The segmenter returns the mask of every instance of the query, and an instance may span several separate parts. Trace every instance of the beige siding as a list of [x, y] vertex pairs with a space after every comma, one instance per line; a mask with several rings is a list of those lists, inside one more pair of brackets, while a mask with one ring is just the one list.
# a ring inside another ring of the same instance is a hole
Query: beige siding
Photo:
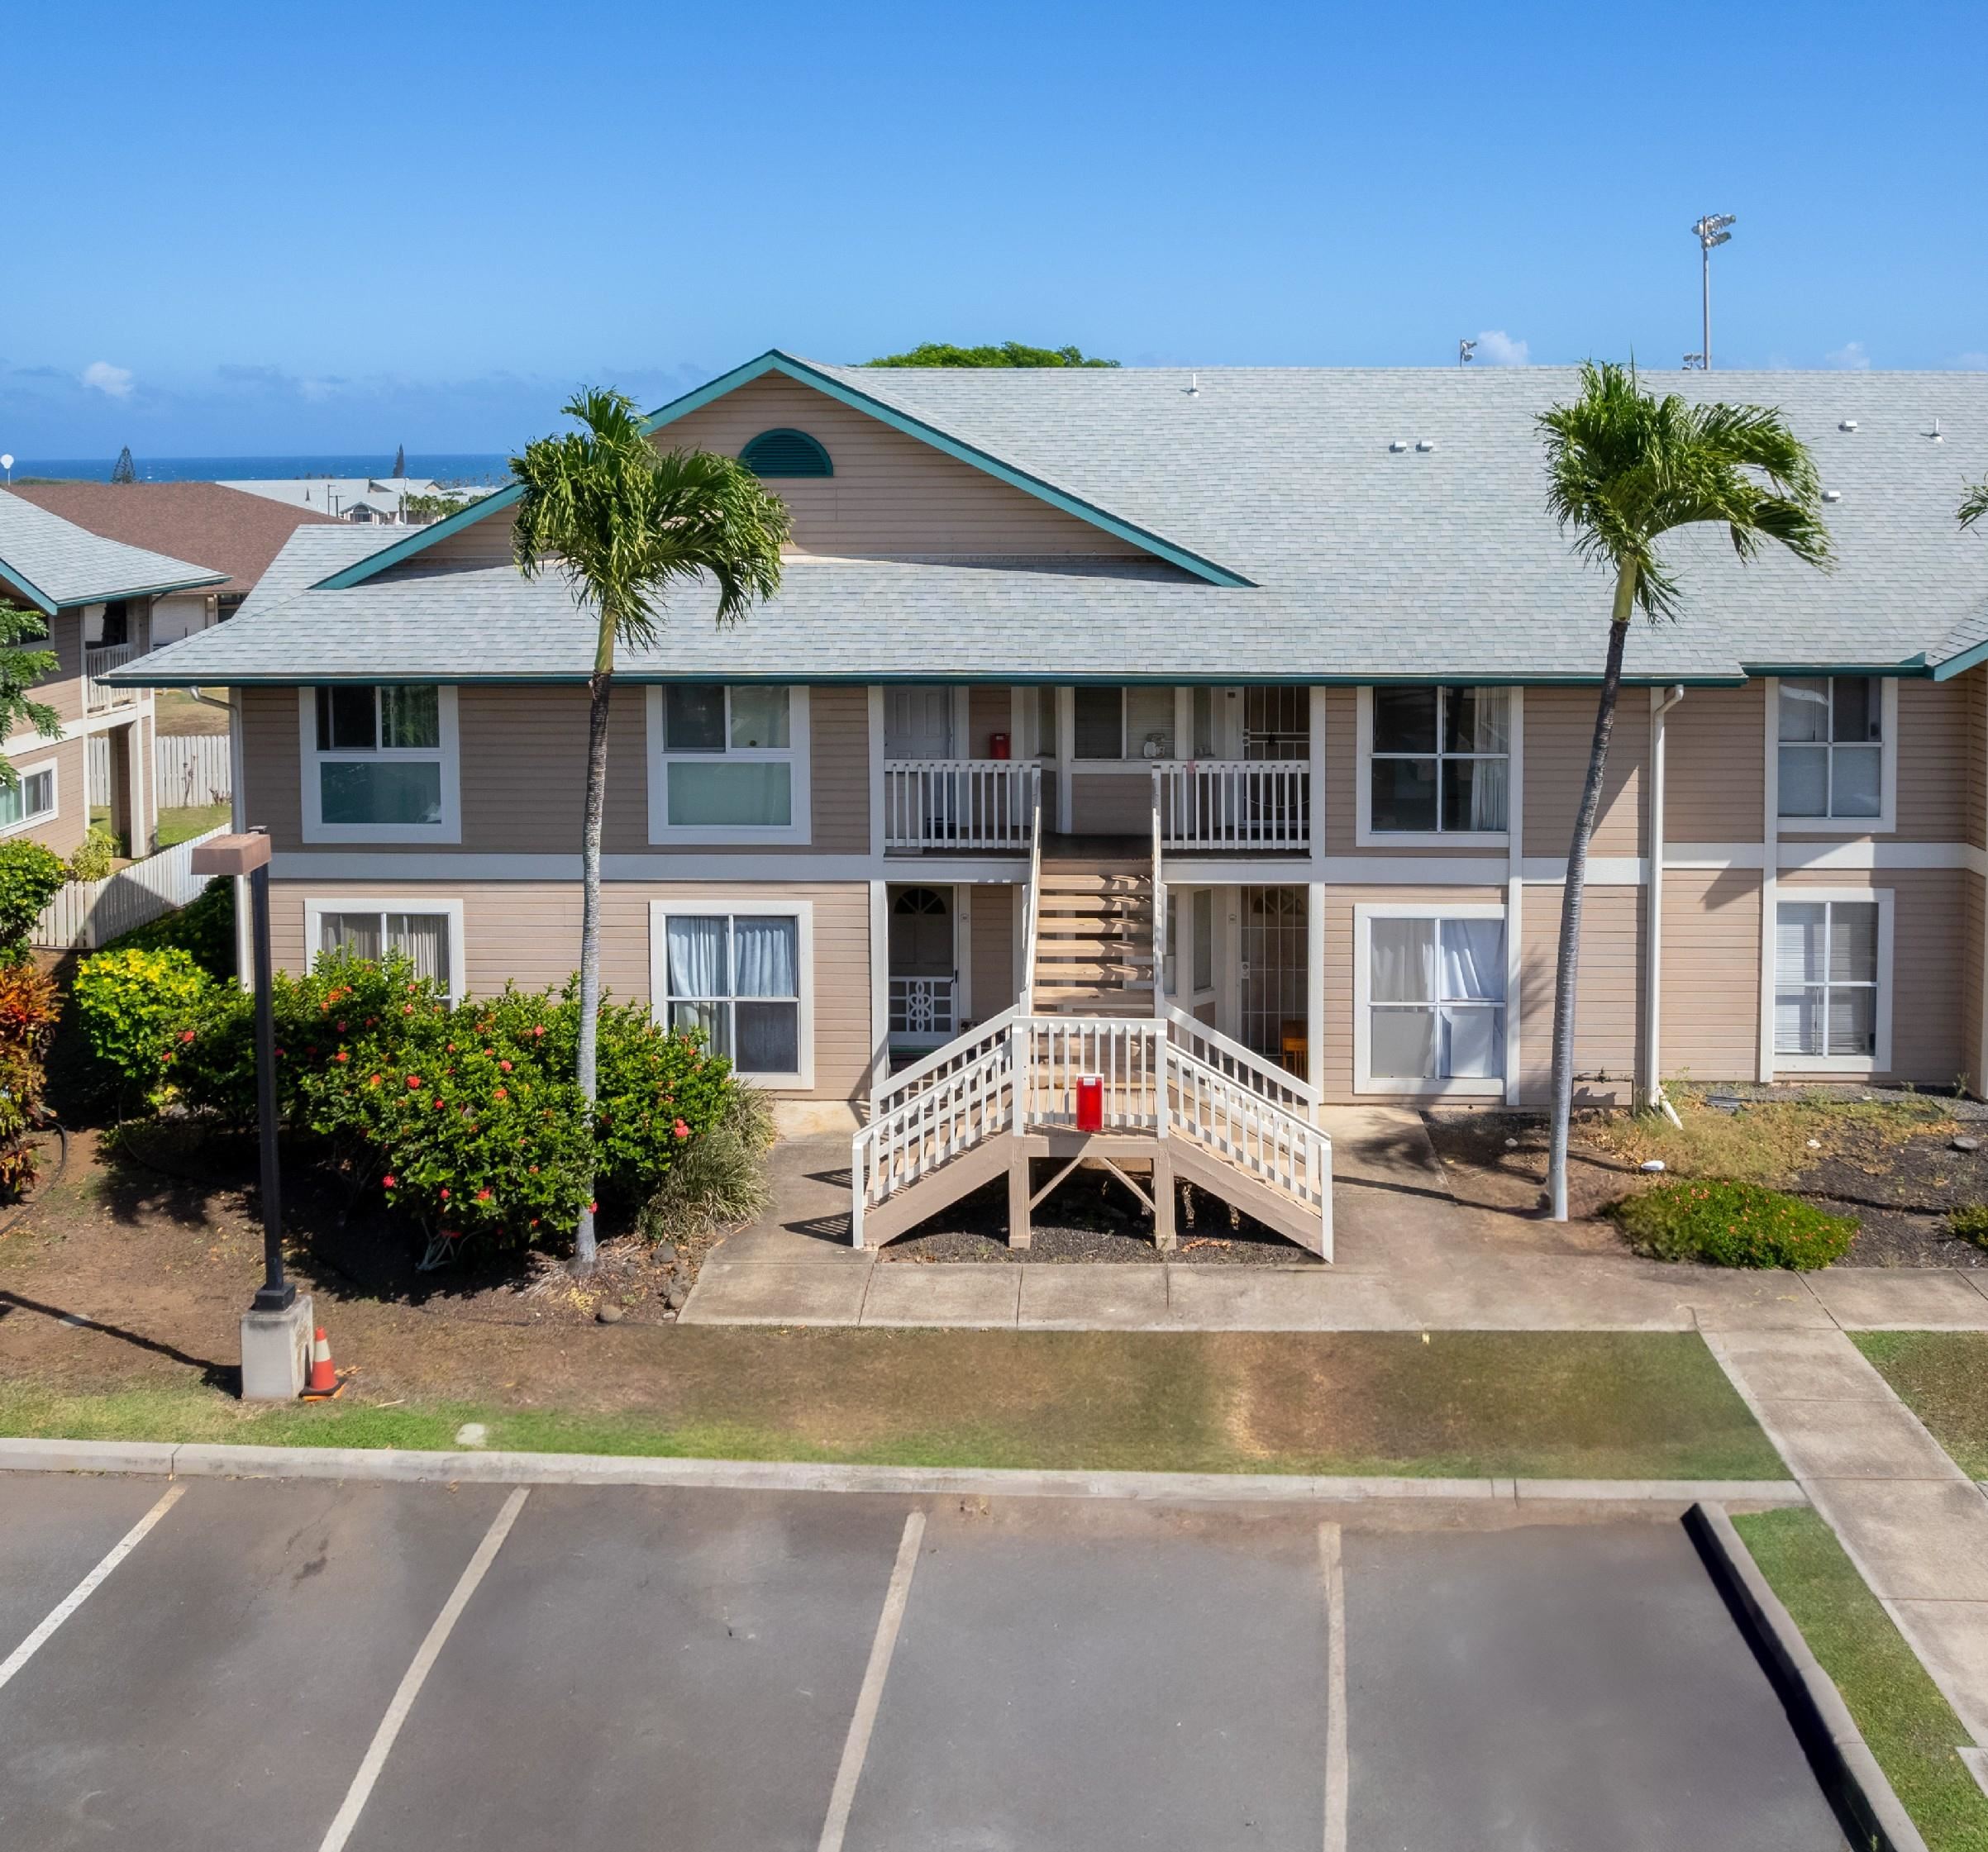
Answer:
[[1670, 843], [1759, 843], [1764, 827], [1766, 726], [1764, 683], [1757, 681], [1738, 688], [1690, 688], [1666, 717], [1665, 836]]
[[777, 479], [770, 483], [792, 510], [795, 550], [821, 554], [950, 555], [1133, 555], [1140, 550], [824, 393], [779, 376], [764, 376], [662, 429], [656, 440], [666, 447], [705, 448], [735, 456], [751, 438], [770, 428], [799, 428], [816, 438], [830, 454], [835, 474], [826, 479]]
[[[588, 698], [582, 687], [465, 687], [458, 692], [464, 853], [578, 854], [584, 783]], [[864, 853], [870, 845], [867, 697], [861, 688], [822, 687], [809, 690], [812, 842], [792, 853]], [[287, 689], [243, 689], [246, 765], [251, 821], [269, 824], [279, 851], [301, 847], [300, 740], [298, 693]], [[603, 849], [608, 854], [650, 853], [646, 688], [629, 683], [617, 688], [611, 712], [608, 779]], [[380, 845], [377, 853], [403, 853], [413, 860], [432, 852], [431, 846]], [[714, 856], [764, 851], [763, 844], [699, 848]]]
[[1021, 757], [1021, 741], [1014, 736], [1013, 691], [1006, 685], [975, 685], [969, 689], [966, 756], [984, 759], [992, 755], [991, 737], [995, 732], [1008, 736], [1010, 757]]
[[[1523, 694], [1523, 850], [1528, 857], [1563, 857], [1567, 852], [1586, 775], [1593, 739], [1598, 692], [1592, 688], [1530, 688]], [[1641, 852], [1643, 772], [1647, 761], [1651, 726], [1647, 693], [1642, 689], [1623, 690], [1611, 738], [1600, 807], [1589, 851], [1595, 857], [1631, 857]]]
[[983, 1021], [1013, 1005], [1017, 1001], [1016, 961], [1016, 888], [1011, 884], [975, 884], [965, 890], [970, 916], [970, 1013], [975, 1021]]
[[[1967, 895], [1978, 881], [1961, 870], [1886, 870], [1869, 878], [1835, 872], [1782, 872], [1777, 888], [1781, 900], [1800, 899], [1804, 890], [1888, 889], [1893, 893], [1894, 942], [1892, 1010], [1892, 1061], [1886, 1077], [1920, 1084], [1950, 1084], [1971, 1064], [1972, 1020], [1964, 1013], [1968, 957]], [[1776, 1078], [1795, 1076], [1801, 1070], [1776, 1059]]]
[[[1576, 1103], [1627, 1104], [1633, 1099], [1639, 1044], [1642, 891], [1636, 888], [1593, 885], [1585, 889], [1576, 994], [1575, 1059]], [[1561, 889], [1538, 884], [1525, 888], [1520, 975], [1521, 1093], [1527, 1103], [1542, 1104], [1550, 1097], [1552, 1026]]]
[[[851, 1101], [863, 1095], [868, 1071], [870, 990], [867, 886], [861, 883], [756, 884], [735, 889], [695, 883], [608, 883], [603, 901], [603, 978], [608, 991], [623, 1000], [650, 998], [650, 904], [656, 900], [700, 903], [718, 893], [809, 901], [813, 907], [815, 1088], [806, 1097]], [[581, 897], [578, 883], [436, 882], [283, 882], [272, 886], [272, 936], [276, 960], [284, 970], [299, 971], [305, 963], [304, 911], [306, 899], [336, 900], [341, 893], [353, 897], [462, 901], [467, 987], [473, 995], [493, 993], [510, 981], [528, 989], [561, 985], [578, 964]]]
[[1664, 875], [1660, 1053], [1665, 1078], [1697, 1082], [1752, 1080], [1757, 1073], [1761, 878], [1751, 869], [1715, 871], [1672, 869]]
[[1132, 774], [1085, 774], [1080, 766], [1072, 778], [1072, 826], [1077, 833], [1135, 836], [1150, 842], [1151, 823], [1151, 778], [1144, 770]]
[[1962, 769], [1965, 840], [1978, 847], [1988, 847], [1988, 667], [1978, 667], [1957, 679], [1953, 685], [1964, 691], [1966, 748]]
[[74, 609], [60, 612], [47, 620], [50, 635], [46, 642], [28, 647], [52, 650], [58, 657], [58, 669], [33, 689], [34, 698], [51, 707], [65, 724], [82, 718], [84, 711], [82, 682], [84, 611]]
[[[503, 564], [511, 562], [514, 511], [508, 507], [498, 510], [447, 536], [434, 540], [403, 564], [386, 569], [380, 576], [384, 579], [421, 576], [437, 571]], [[393, 545], [413, 536], [410, 531], [394, 536]]]
[[1967, 792], [1971, 761], [1970, 711], [1972, 692], [1962, 678], [1940, 683], [1919, 678], [1898, 683], [1898, 785], [1895, 840], [1952, 842], [1967, 840], [1970, 807]]
[[52, 764], [55, 767], [57, 814], [50, 820], [17, 831], [6, 840], [31, 839], [65, 858], [79, 848], [88, 826], [86, 740], [79, 737], [15, 751], [7, 757], [17, 773], [29, 772]]
[[1982, 1046], [1984, 931], [1988, 929], [1982, 878], [1968, 873], [1962, 876], [1962, 904], [1960, 1031], [1970, 1089], [1978, 1096], [1988, 1081], [1988, 1050]]

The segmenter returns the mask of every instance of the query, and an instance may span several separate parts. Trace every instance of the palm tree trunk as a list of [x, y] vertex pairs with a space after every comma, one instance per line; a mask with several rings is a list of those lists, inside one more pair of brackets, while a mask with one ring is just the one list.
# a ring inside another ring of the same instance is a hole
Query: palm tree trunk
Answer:
[[[590, 1110], [597, 1097], [598, 1013], [600, 992], [600, 855], [607, 763], [612, 671], [613, 621], [603, 615], [602, 640], [594, 671], [589, 679], [589, 730], [583, 836], [583, 910], [576, 1083]], [[582, 1274], [591, 1273], [598, 1263], [594, 1212], [591, 1204], [594, 1181], [590, 1165], [587, 1183], [589, 1202], [583, 1207], [575, 1231], [573, 1272]]]
[[1588, 849], [1599, 809], [1620, 683], [1623, 659], [1637, 583], [1635, 567], [1623, 566], [1616, 588], [1604, 679], [1598, 706], [1588, 770], [1568, 855], [1558, 944], [1552, 1054], [1552, 1090], [1549, 1180], [1552, 1218], [1558, 1222], [1568, 1220], [1568, 1148], [1573, 1088], [1577, 966]]

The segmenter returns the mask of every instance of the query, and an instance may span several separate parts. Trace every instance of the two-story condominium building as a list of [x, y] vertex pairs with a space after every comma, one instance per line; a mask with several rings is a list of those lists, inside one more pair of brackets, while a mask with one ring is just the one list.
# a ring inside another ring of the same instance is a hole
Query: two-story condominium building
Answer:
[[138, 857], [149, 853], [156, 826], [151, 695], [143, 685], [106, 680], [110, 671], [133, 664], [149, 650], [154, 604], [169, 595], [223, 583], [228, 574], [98, 535], [12, 492], [0, 491], [0, 601], [41, 614], [48, 640], [23, 646], [54, 651], [58, 667], [31, 691], [35, 698], [53, 708], [62, 725], [59, 740], [26, 729], [1, 746], [19, 776], [12, 790], [0, 790], [0, 836], [26, 835], [66, 857], [79, 845], [88, 826], [91, 801], [86, 770], [88, 740], [101, 733], [106, 740], [110, 778], [103, 798], [112, 829]]
[[[917, 1216], [889, 1199], [999, 1132], [1096, 1124], [1248, 1173], [1314, 1209], [1302, 1125], [1321, 1100], [1543, 1102], [1564, 860], [1588, 751], [1611, 585], [1578, 564], [1545, 513], [1537, 414], [1576, 389], [1569, 370], [870, 371], [769, 354], [656, 412], [655, 441], [741, 456], [789, 503], [794, 540], [779, 597], [721, 633], [708, 593], [677, 596], [659, 646], [623, 661], [615, 703], [604, 848], [606, 979], [674, 1023], [700, 1025], [797, 1120], [860, 1124], [858, 1193], [884, 1231]], [[1840, 565], [1827, 575], [1771, 555], [1743, 567], [1715, 531], [1677, 536], [1684, 617], [1635, 630], [1589, 879], [1576, 1054], [1585, 1099], [1626, 1102], [1663, 1078], [1952, 1082], [1988, 1074], [1988, 540], [1955, 523], [1963, 482], [1988, 471], [1988, 375], [1728, 374], [1661, 381], [1690, 395], [1780, 405], [1818, 456]], [[239, 821], [271, 831], [279, 956], [293, 969], [329, 945], [400, 946], [456, 992], [561, 980], [577, 963], [579, 837], [593, 621], [555, 576], [526, 583], [510, 564], [510, 490], [412, 534], [300, 530], [238, 618], [134, 665], [123, 680], [233, 689]]]

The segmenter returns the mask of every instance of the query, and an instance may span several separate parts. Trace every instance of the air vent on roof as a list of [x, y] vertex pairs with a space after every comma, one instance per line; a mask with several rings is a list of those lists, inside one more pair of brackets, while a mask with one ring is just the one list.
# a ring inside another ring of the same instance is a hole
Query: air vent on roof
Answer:
[[1839, 422], [1839, 430], [1847, 432], [1853, 432], [1859, 428], [1859, 421], [1852, 418], [1845, 418]]
[[1838, 502], [1842, 499], [1842, 491], [1832, 488], [1822, 491], [1822, 498], [1824, 502], [1832, 503]]
[[1402, 440], [1391, 440], [1389, 445], [1390, 453], [1397, 454], [1404, 453], [1409, 448], [1407, 442]]
[[1415, 448], [1418, 452], [1426, 453], [1433, 452], [1437, 447], [1433, 440], [1424, 439], [1417, 441]]
[[741, 460], [760, 478], [823, 478], [833, 476], [832, 464], [827, 452], [819, 442], [804, 432], [784, 428], [764, 431], [748, 442], [741, 453]]

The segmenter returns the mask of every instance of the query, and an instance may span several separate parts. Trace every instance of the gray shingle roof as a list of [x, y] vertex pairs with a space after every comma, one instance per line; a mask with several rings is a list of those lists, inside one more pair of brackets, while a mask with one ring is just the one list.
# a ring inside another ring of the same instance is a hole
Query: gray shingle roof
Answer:
[[149, 550], [104, 538], [12, 493], [0, 488], [0, 574], [44, 611], [145, 593], [224, 583], [229, 574]]
[[[727, 633], [713, 631], [708, 593], [680, 593], [660, 650], [623, 664], [632, 674], [684, 677], [1308, 679], [1454, 677], [1592, 679], [1599, 667], [1609, 584], [1576, 561], [1545, 513], [1536, 415], [1576, 389], [1572, 369], [1328, 369], [922, 370], [818, 367], [817, 372], [1254, 581], [1223, 588], [1170, 568], [1091, 561], [793, 559], [780, 596]], [[1777, 404], [1819, 457], [1840, 565], [1828, 575], [1771, 555], [1742, 568], [1718, 531], [1683, 532], [1666, 547], [1687, 592], [1680, 621], [1635, 631], [1628, 668], [1637, 678], [1733, 678], [1749, 668], [1932, 663], [1988, 635], [1988, 536], [1962, 534], [1953, 517], [1965, 482], [1988, 474], [1988, 374], [1726, 373], [1650, 378], [1689, 397]], [[253, 598], [238, 617], [135, 664], [146, 680], [584, 677], [592, 626], [557, 580], [525, 584], [508, 567], [423, 573], [417, 558], [350, 589]], [[298, 534], [265, 581], [307, 585], [339, 569], [321, 529]]]

